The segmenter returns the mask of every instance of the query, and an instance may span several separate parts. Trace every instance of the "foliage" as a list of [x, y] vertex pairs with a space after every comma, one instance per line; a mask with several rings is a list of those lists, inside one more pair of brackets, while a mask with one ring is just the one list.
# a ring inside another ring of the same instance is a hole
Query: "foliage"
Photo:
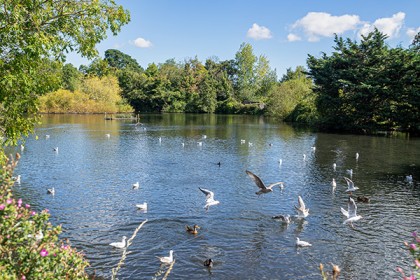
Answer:
[[71, 92], [63, 89], [53, 92], [52, 92], [40, 97], [40, 112], [57, 113], [103, 113], [132, 112], [133, 108], [124, 102], [120, 95], [120, 90], [117, 79], [116, 77], [108, 76], [102, 78], [96, 77], [88, 77], [83, 80], [80, 87], [82, 91], [77, 91]]
[[[84, 269], [89, 265], [82, 253], [77, 251], [68, 244], [58, 240], [58, 236], [61, 232], [61, 226], [54, 227], [48, 220], [50, 216], [47, 209], [37, 213], [33, 210], [29, 204], [25, 204], [21, 199], [16, 199], [12, 193], [14, 182], [12, 178], [13, 171], [17, 163], [11, 156], [9, 160], [0, 171], [0, 279], [89, 279]], [[19, 159], [18, 153], [16, 158]]]
[[385, 43], [386, 36], [376, 30], [363, 37], [360, 43], [354, 42], [349, 39], [345, 40], [336, 36], [334, 51], [329, 57], [325, 53], [318, 59], [310, 55], [308, 61], [309, 73], [315, 84], [314, 90], [317, 94], [316, 103], [320, 118], [321, 125], [328, 129], [347, 130], [363, 132], [374, 132], [380, 130], [392, 130], [399, 129], [407, 131], [420, 131], [420, 125], [420, 100], [420, 82], [418, 78], [420, 54], [411, 49], [405, 50], [399, 47], [391, 50]]
[[3, 0], [0, 5], [0, 135], [9, 144], [15, 144], [22, 136], [26, 136], [32, 131], [37, 119], [37, 96], [41, 95], [52, 90], [52, 80], [46, 79], [43, 71], [46, 58], [63, 61], [65, 57], [65, 52], [76, 51], [82, 55], [91, 58], [97, 55], [96, 44], [106, 38], [108, 28], [114, 36], [119, 32], [120, 28], [129, 21], [129, 13], [120, 6], [116, 5], [113, 0], [83, 1], [72, 0], [66, 1], [50, 1], [36, 0], [32, 1], [14, 0]]
[[130, 70], [138, 72], [142, 72], [143, 70], [136, 60], [134, 59], [130, 56], [121, 52], [121, 51], [113, 49], [110, 49], [105, 51], [105, 56], [104, 60], [107, 62], [110, 67], [121, 70]]
[[[301, 67], [297, 67], [295, 71], [288, 70], [288, 79], [283, 78], [284, 81], [276, 86], [270, 93], [269, 101], [267, 107], [268, 114], [280, 119], [291, 119], [296, 121], [300, 118], [304, 118], [306, 121], [307, 117], [300, 116], [307, 110], [301, 108], [314, 107], [311, 102], [310, 96], [312, 92], [312, 81], [303, 73], [304, 69]], [[292, 118], [289, 116], [294, 112], [296, 116]], [[294, 111], [299, 107], [299, 111]]]
[[80, 72], [71, 64], [65, 64], [62, 68], [62, 88], [67, 90], [74, 91], [79, 89], [80, 87], [82, 76], [81, 72]]
[[405, 245], [413, 258], [413, 263], [414, 261], [413, 267], [414, 271], [411, 272], [411, 276], [407, 277], [406, 277], [404, 272], [402, 268], [398, 267], [397, 269], [402, 275], [404, 280], [415, 280], [417, 275], [417, 279], [419, 279], [420, 277], [420, 237], [419, 237], [417, 232], [415, 230], [412, 234], [413, 239], [411, 243], [409, 244], [405, 241]]

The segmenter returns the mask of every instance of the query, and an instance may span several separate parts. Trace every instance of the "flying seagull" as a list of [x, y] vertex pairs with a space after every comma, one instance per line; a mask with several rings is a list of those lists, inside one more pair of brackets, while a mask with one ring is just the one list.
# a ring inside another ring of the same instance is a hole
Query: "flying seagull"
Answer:
[[354, 184], [352, 180], [346, 177], [343, 178], [346, 180], [348, 186], [348, 190], [347, 188], [346, 192], [350, 192], [350, 194], [354, 191], [358, 190], [359, 188], [354, 186]]
[[363, 217], [359, 215], [357, 215], [357, 207], [355, 201], [354, 202], [353, 198], [349, 197], [348, 206], [348, 211], [342, 208], [340, 209], [343, 215], [347, 217], [347, 218], [343, 223], [343, 224], [350, 223], [350, 224], [354, 229], [353, 222], [360, 220]]
[[297, 206], [295, 206], [295, 208], [298, 212], [298, 217], [307, 217], [309, 214], [309, 209], [307, 208], [306, 207], [304, 202], [300, 195], [299, 197], [298, 195], [298, 199], [299, 207]]
[[199, 188], [206, 196], [206, 203], [204, 207], [207, 211], [208, 210], [210, 206], [219, 204], [220, 202], [216, 200], [214, 200], [214, 194], [213, 192], [203, 188]]
[[284, 183], [282, 182], [278, 182], [270, 184], [267, 187], [260, 178], [261, 177], [259, 177], [250, 171], [246, 170], [246, 172], [248, 175], [260, 189], [261, 190], [255, 193], [258, 195], [260, 195], [264, 193], [268, 193], [273, 191], [272, 187], [279, 185], [279, 186], [282, 190], [284, 187]]
[[272, 219], [280, 220], [284, 223], [286, 224], [290, 224], [291, 220], [290, 215], [286, 214], [288, 215], [281, 215], [273, 216]]

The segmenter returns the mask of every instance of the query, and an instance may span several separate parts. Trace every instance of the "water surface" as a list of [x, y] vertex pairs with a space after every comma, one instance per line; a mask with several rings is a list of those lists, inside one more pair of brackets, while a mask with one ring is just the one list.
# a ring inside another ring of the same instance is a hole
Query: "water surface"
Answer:
[[[119, 274], [119, 279], [161, 279], [165, 271], [156, 256], [168, 255], [169, 250], [174, 250], [176, 262], [168, 279], [320, 279], [319, 264], [324, 263], [329, 271], [331, 261], [341, 267], [343, 279], [393, 279], [399, 276], [395, 270], [398, 265], [409, 270], [412, 262], [402, 242], [410, 240], [411, 232], [420, 228], [420, 183], [420, 143], [419, 139], [327, 134], [300, 130], [259, 117], [242, 116], [164, 114], [142, 116], [140, 126], [131, 121], [105, 121], [103, 116], [67, 115], [44, 116], [36, 132], [40, 139], [31, 136], [27, 141], [16, 173], [22, 175], [21, 186], [16, 189], [17, 195], [38, 210], [48, 208], [52, 215], [52, 223], [64, 225], [62, 238], [69, 238], [74, 246], [84, 251], [91, 265], [90, 271], [109, 279], [121, 256], [121, 251], [110, 247], [109, 243], [121, 240], [122, 236], [130, 237], [141, 222], [149, 219], [135, 238], [126, 261]], [[353, 180], [360, 190], [353, 194], [372, 197], [369, 204], [358, 203], [358, 213], [364, 217], [352, 228], [341, 223], [345, 220], [339, 207], [347, 207], [346, 183], [342, 176], [348, 176], [346, 169], [353, 169]], [[244, 171], [249, 170], [259, 175], [266, 183], [285, 181], [285, 189], [257, 197], [257, 188]], [[280, 214], [294, 215], [298, 195], [302, 196], [311, 213], [306, 219], [295, 219], [288, 227], [270, 217]], [[221, 204], [211, 207], [207, 213], [203, 207], [205, 198], [197, 187], [211, 189]], [[202, 228], [196, 237], [185, 232], [186, 224], [197, 224]], [[296, 237], [312, 243], [312, 248], [295, 248]], [[203, 265], [203, 261], [211, 257], [216, 264], [210, 272]], [[149, 206], [147, 213], [137, 210], [134, 204], [147, 202]], [[408, 173], [413, 175], [415, 183], [409, 184], [403, 180]], [[337, 181], [337, 190], [333, 194], [330, 184], [334, 177]], [[56, 193], [54, 197], [46, 193], [46, 188], [55, 187]], [[141, 184], [137, 191], [130, 187], [137, 181]], [[58, 153], [53, 151], [54, 146], [60, 148]], [[361, 154], [356, 162], [355, 153]], [[333, 163], [338, 164], [335, 172]]]

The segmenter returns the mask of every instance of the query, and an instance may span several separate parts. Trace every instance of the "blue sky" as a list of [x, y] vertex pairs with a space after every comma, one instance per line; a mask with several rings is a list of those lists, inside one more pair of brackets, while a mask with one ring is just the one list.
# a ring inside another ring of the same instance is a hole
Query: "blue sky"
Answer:
[[[238, 0], [115, 0], [131, 13], [131, 22], [123, 27], [120, 33], [116, 36], [111, 35], [97, 46], [101, 57], [107, 49], [116, 49], [129, 55], [145, 68], [151, 63], [162, 63], [172, 58], [179, 62], [196, 57], [204, 63], [207, 58], [217, 58], [221, 61], [234, 58], [242, 43], [251, 43], [255, 55], [265, 55], [270, 62], [271, 69], [276, 69], [279, 78], [285, 73], [287, 68], [294, 68], [299, 65], [305, 66], [308, 54], [319, 57], [322, 52], [330, 53], [334, 44], [334, 33], [356, 40], [360, 40], [360, 34], [365, 34], [375, 26], [390, 37], [386, 42], [392, 47], [399, 45], [406, 47], [411, 43], [414, 35], [420, 31], [420, 0], [296, 0], [292, 1], [272, 0], [260, 0], [256, 1]], [[69, 54], [66, 61], [78, 67], [82, 64], [89, 65], [89, 61], [74, 54]]]

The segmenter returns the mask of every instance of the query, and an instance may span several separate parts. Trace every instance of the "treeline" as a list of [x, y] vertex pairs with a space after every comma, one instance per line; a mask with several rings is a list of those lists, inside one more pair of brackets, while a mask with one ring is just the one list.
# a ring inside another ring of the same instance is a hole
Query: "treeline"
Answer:
[[[418, 133], [420, 129], [419, 46], [419, 34], [407, 49], [401, 47], [391, 48], [385, 44], [386, 36], [376, 30], [357, 42], [336, 36], [334, 50], [330, 55], [323, 53], [319, 58], [309, 55], [307, 61], [307, 70], [302, 66], [289, 70], [279, 79], [264, 55], [255, 56], [251, 45], [243, 43], [236, 54], [234, 59], [221, 61], [216, 58], [209, 58], [203, 63], [196, 58], [190, 58], [180, 62], [170, 59], [160, 64], [150, 63], [145, 70], [132, 57], [117, 50], [106, 50], [104, 59], [98, 58], [88, 66], [82, 65], [78, 70], [69, 64], [63, 66], [62, 87], [66, 92], [58, 91], [50, 96], [46, 96], [43, 102], [47, 111], [53, 107], [54, 102], [63, 108], [59, 103], [61, 96], [74, 97], [73, 104], [85, 103], [80, 110], [87, 106], [88, 102], [80, 102], [83, 98], [68, 93], [87, 92], [88, 98], [96, 102], [100, 99], [106, 103], [114, 99], [113, 104], [119, 104], [127, 111], [133, 109], [138, 112], [224, 113], [233, 114], [265, 114], [285, 121], [307, 123], [324, 130], [348, 131], [362, 133], [372, 133], [383, 130], [387, 131], [398, 130]], [[86, 90], [86, 82], [95, 78], [98, 93], [106, 90], [100, 83], [106, 83], [115, 89], [110, 91], [123, 98], [111, 98], [107, 95], [92, 98], [91, 90]]]

